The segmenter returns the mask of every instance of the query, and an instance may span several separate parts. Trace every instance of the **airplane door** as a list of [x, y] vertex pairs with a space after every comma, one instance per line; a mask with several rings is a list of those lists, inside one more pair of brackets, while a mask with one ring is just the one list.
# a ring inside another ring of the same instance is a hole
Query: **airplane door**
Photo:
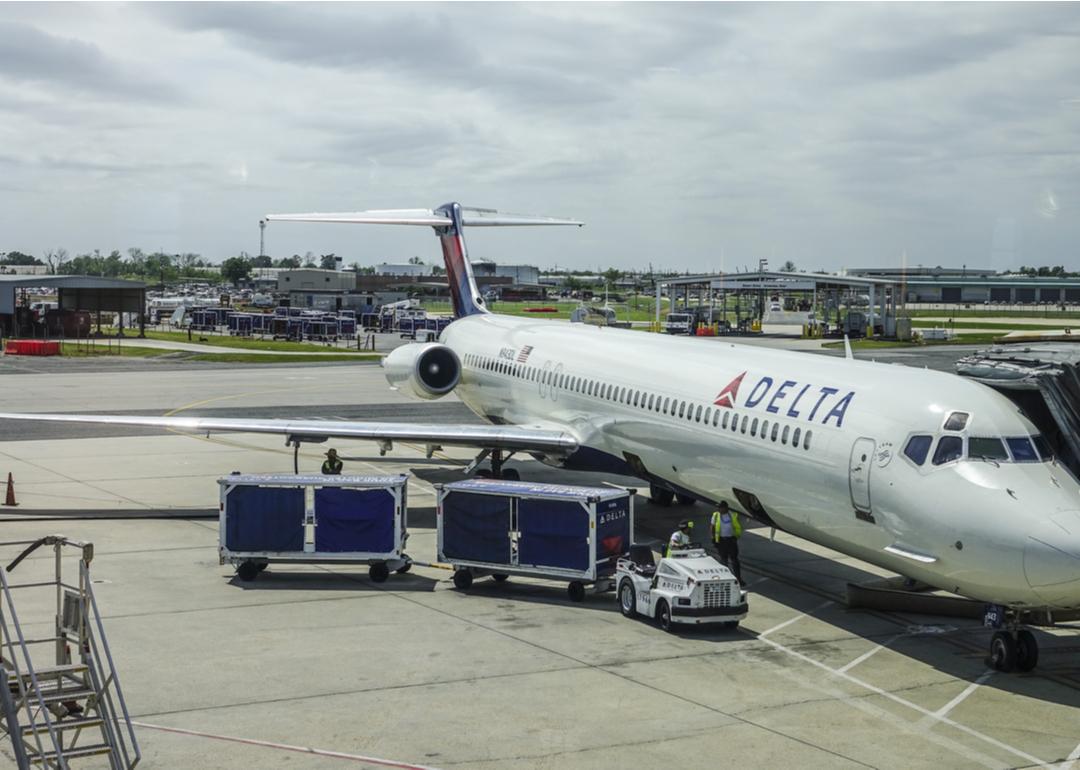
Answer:
[[850, 457], [849, 476], [850, 492], [854, 508], [859, 512], [870, 513], [871, 509], [870, 488], [869, 484], [875, 445], [874, 440], [867, 438], [859, 438], [854, 443]]

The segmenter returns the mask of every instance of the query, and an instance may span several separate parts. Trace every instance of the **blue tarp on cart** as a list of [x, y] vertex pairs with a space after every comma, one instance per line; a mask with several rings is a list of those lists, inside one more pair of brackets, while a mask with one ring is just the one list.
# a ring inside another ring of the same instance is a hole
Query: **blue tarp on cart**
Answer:
[[518, 527], [520, 532], [518, 564], [554, 567], [584, 571], [590, 568], [589, 538], [590, 530], [589, 513], [579, 502], [544, 499], [533, 499], [523, 498], [518, 503]]
[[509, 564], [511, 559], [510, 522], [511, 500], [505, 497], [451, 492], [444, 498], [442, 512], [443, 554], [448, 559]]
[[226, 520], [226, 546], [230, 551], [249, 552], [276, 552], [303, 551], [305, 506], [304, 492], [302, 488], [278, 488], [250, 486], [237, 486], [228, 493], [228, 516]]
[[324, 487], [315, 489], [315, 514], [317, 525], [315, 529], [315, 550], [319, 552], [353, 552], [388, 553], [394, 550], [395, 499], [392, 493], [385, 489], [369, 489]]

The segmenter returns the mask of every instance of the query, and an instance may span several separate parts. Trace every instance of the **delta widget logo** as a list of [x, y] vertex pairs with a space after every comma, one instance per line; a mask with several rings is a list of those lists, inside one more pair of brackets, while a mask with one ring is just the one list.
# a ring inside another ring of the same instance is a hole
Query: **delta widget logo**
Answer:
[[737, 397], [739, 388], [747, 372], [744, 371], [725, 386], [720, 392], [714, 402], [714, 405], [729, 408], [734, 408], [735, 404], [734, 402]]

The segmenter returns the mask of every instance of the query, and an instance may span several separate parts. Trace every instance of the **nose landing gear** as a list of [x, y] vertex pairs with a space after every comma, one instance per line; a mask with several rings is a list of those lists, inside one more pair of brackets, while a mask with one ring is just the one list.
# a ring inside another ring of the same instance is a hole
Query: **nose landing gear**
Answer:
[[1039, 655], [1038, 643], [1033, 631], [1023, 627], [1017, 614], [1014, 610], [1004, 610], [1004, 629], [995, 631], [991, 639], [987, 664], [997, 670], [1004, 672], [1020, 671], [1025, 672], [1031, 671], [1037, 666]]

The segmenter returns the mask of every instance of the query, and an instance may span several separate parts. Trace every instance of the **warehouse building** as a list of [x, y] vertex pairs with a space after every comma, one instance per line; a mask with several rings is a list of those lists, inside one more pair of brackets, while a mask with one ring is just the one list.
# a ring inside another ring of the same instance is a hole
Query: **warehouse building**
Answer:
[[965, 304], [1080, 304], [1080, 278], [1050, 277], [1035, 277], [1012, 274], [1000, 274], [991, 269], [948, 268], [938, 267], [893, 268], [860, 268], [846, 270], [846, 276], [886, 280], [900, 286], [902, 295], [908, 303]]

